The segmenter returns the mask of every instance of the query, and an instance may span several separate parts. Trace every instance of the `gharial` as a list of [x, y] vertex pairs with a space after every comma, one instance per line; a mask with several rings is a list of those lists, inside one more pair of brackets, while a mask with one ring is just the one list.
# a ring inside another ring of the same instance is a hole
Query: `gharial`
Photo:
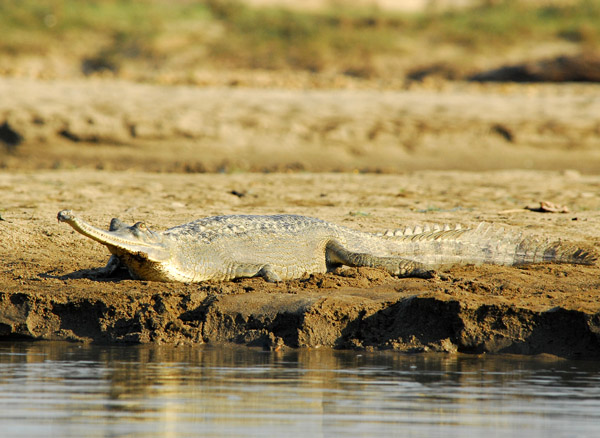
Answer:
[[111, 274], [121, 263], [128, 269], [133, 278], [160, 281], [199, 282], [210, 280], [221, 281], [244, 277], [262, 277], [271, 282], [299, 278], [312, 273], [322, 273], [340, 265], [376, 267], [400, 277], [430, 277], [436, 269], [457, 264], [482, 264], [517, 265], [549, 261], [579, 264], [593, 264], [597, 258], [595, 251], [582, 248], [560, 241], [541, 241], [517, 232], [508, 232], [487, 223], [471, 228], [433, 226], [373, 233], [362, 232], [309, 217], [294, 215], [235, 215], [207, 217], [160, 232], [151, 231], [142, 221], [130, 227], [114, 217], [108, 231], [90, 225], [67, 210], [58, 213], [58, 221], [67, 223], [80, 233], [106, 246], [113, 255], [102, 273]]

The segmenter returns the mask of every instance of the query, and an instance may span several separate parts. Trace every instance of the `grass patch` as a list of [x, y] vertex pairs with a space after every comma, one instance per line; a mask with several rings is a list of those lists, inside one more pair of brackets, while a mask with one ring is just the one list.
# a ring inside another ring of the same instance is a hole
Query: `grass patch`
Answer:
[[[452, 46], [461, 52], [464, 60], [470, 56], [499, 56], [503, 51], [522, 43], [565, 41], [587, 48], [597, 49], [600, 45], [600, 3], [596, 0], [580, 0], [573, 5], [536, 7], [513, 0], [483, 3], [479, 7], [442, 13], [404, 14], [371, 8], [359, 9], [338, 8], [319, 11], [293, 11], [275, 7], [253, 8], [234, 0], [207, 0], [201, 3], [182, 0], [44, 0], [0, 0], [0, 27], [4, 30], [0, 43], [0, 53], [16, 56], [31, 54], [43, 55], [56, 50], [73, 53], [79, 57], [83, 70], [95, 71], [104, 69], [116, 72], [124, 65], [138, 63], [155, 68], [177, 58], [186, 59], [186, 68], [204, 67], [258, 69], [283, 69], [315, 72], [332, 71], [360, 77], [376, 77], [384, 73], [380, 69], [382, 59], [409, 59], [434, 53], [441, 46]], [[430, 59], [432, 66], [437, 59]]]
[[212, 59], [233, 67], [278, 69], [285, 68], [318, 71], [334, 68], [342, 72], [359, 76], [377, 76], [377, 59], [410, 57], [416, 52], [443, 46], [453, 46], [460, 49], [464, 55], [495, 55], [525, 42], [529, 44], [568, 41], [580, 43], [587, 48], [597, 48], [600, 44], [600, 3], [595, 0], [582, 0], [572, 5], [539, 7], [513, 0], [494, 2], [484, 2], [478, 7], [441, 13], [404, 14], [372, 9], [349, 10], [340, 8], [321, 12], [301, 12], [272, 8], [254, 9], [233, 1], [214, 0], [209, 3], [212, 14], [226, 29], [225, 37], [213, 42], [209, 52]]
[[215, 17], [225, 28], [225, 37], [211, 43], [209, 53], [212, 59], [237, 67], [275, 69], [286, 68], [313, 71], [321, 71], [334, 66], [348, 72], [361, 71], [373, 56], [391, 54], [398, 51], [397, 38], [399, 27], [393, 26], [381, 25], [384, 13], [341, 11], [337, 12], [329, 11], [319, 13], [311, 12], [293, 11], [277, 8], [256, 9], [234, 2], [215, 1], [210, 3]]
[[524, 41], [545, 41], [566, 39], [584, 41], [597, 45], [600, 40], [600, 3], [594, 0], [581, 0], [573, 5], [535, 6], [512, 0], [504, 1], [485, 5], [465, 11], [455, 11], [437, 15], [424, 16], [422, 20], [423, 32], [439, 41], [449, 42], [482, 50], [509, 47]]
[[[16, 55], [44, 55], [52, 51], [60, 50], [75, 52], [82, 57], [83, 69], [97, 70], [106, 69], [116, 71], [121, 64], [129, 60], [148, 60], [154, 58], [160, 58], [163, 54], [156, 50], [157, 43], [165, 34], [168, 29], [186, 20], [194, 20], [198, 26], [211, 17], [209, 10], [205, 5], [182, 3], [173, 4], [166, 0], [46, 0], [42, 2], [35, 0], [0, 0], [0, 26], [3, 30], [3, 37], [0, 41], [0, 52]], [[82, 44], [88, 48], [81, 50]]]

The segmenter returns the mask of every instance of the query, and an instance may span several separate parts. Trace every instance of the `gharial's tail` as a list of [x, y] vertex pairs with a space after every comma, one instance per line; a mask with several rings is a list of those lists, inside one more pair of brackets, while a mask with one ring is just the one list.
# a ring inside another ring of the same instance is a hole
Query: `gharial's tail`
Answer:
[[517, 265], [530, 263], [549, 262], [591, 265], [596, 263], [598, 256], [597, 252], [590, 248], [585, 248], [563, 241], [538, 241], [534, 239], [528, 238], [520, 242], [515, 253], [515, 259], [512, 265]]
[[520, 265], [533, 263], [550, 262], [577, 264], [594, 264], [598, 259], [598, 253], [593, 249], [575, 245], [561, 240], [555, 241], [543, 240], [510, 231], [488, 224], [483, 223], [473, 228], [429, 226], [409, 228], [402, 230], [387, 231], [377, 235], [389, 241], [391, 249], [404, 257], [435, 267], [459, 264], [481, 264]]

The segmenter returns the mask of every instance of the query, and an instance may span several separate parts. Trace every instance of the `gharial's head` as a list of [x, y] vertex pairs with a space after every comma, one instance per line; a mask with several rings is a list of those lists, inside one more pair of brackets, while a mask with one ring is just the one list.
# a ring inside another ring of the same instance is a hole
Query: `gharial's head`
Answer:
[[129, 241], [137, 241], [138, 243], [157, 244], [162, 243], [162, 235], [154, 232], [148, 228], [144, 222], [136, 222], [133, 226], [129, 226], [117, 218], [113, 218], [110, 223], [109, 230], [113, 234]]
[[72, 214], [71, 210], [63, 210], [58, 213], [57, 217], [58, 221], [67, 223], [77, 231], [82, 234], [108, 247], [111, 253], [118, 255], [131, 254], [152, 261], [162, 261], [169, 257], [169, 252], [164, 243], [164, 239], [162, 234], [154, 232], [147, 227], [143, 222], [139, 222], [132, 226], [128, 226], [116, 218], [112, 219], [110, 226], [108, 231], [100, 229], [91, 225]]

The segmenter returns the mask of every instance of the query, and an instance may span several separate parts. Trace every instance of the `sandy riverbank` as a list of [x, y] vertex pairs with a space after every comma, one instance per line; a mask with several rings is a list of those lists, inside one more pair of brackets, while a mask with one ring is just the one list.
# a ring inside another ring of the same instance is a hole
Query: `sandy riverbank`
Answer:
[[[115, 277], [101, 282], [90, 277], [90, 269], [104, 265], [108, 257], [107, 250], [55, 221], [57, 210], [71, 208], [96, 225], [106, 225], [114, 215], [129, 223], [143, 219], [152, 229], [161, 230], [202, 216], [233, 213], [305, 213], [359, 229], [376, 230], [423, 222], [475, 223], [484, 220], [524, 229], [528, 232], [597, 245], [600, 220], [598, 200], [600, 177], [583, 175], [575, 171], [413, 172], [392, 175], [311, 173], [273, 174], [168, 174], [82, 170], [6, 171], [0, 174], [3, 219], [0, 223], [0, 251], [3, 261], [0, 271], [0, 335], [5, 339], [26, 338], [105, 342], [145, 342], [168, 343], [234, 342], [273, 348], [330, 346], [340, 348], [390, 348], [401, 351], [548, 353], [566, 357], [599, 357], [600, 308], [597, 297], [599, 285], [596, 266], [541, 265], [527, 268], [475, 267], [455, 268], [432, 279], [395, 279], [377, 270], [355, 269], [272, 285], [259, 279], [197, 285], [154, 283]], [[563, 214], [538, 213], [521, 208], [544, 199], [568, 206], [572, 212]]]

